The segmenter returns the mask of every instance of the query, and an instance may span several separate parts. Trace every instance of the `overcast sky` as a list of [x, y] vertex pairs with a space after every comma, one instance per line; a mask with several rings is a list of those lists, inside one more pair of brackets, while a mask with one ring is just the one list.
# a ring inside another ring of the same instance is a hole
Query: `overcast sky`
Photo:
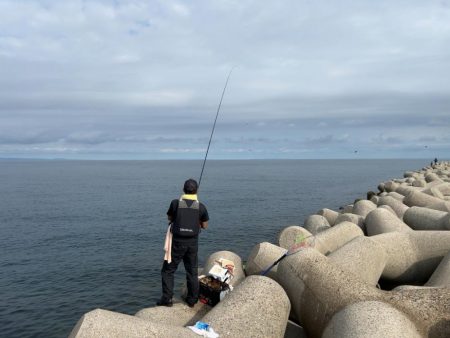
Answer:
[[0, 0], [0, 157], [114, 159], [203, 158], [220, 97], [228, 72], [235, 66], [227, 89], [209, 154], [210, 158], [433, 158], [450, 158], [450, 1], [446, 0], [287, 1], [235, 0], [197, 1], [83, 0]]

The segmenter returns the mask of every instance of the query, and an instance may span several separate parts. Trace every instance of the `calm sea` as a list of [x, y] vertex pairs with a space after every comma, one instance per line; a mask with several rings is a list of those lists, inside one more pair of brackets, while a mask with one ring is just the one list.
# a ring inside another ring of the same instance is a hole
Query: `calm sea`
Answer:
[[[160, 295], [160, 271], [163, 254], [162, 246], [167, 223], [165, 214], [171, 200], [180, 196], [184, 179], [198, 177], [202, 161], [0, 161], [0, 337], [66, 337], [83, 313], [98, 308], [133, 314], [142, 308], [152, 306]], [[305, 217], [324, 207], [335, 209], [365, 195], [368, 190], [376, 190], [378, 183], [387, 179], [402, 177], [404, 171], [418, 169], [428, 164], [425, 160], [252, 160], [248, 161], [211, 161], [207, 163], [199, 197], [207, 205], [210, 215], [210, 228], [201, 234], [199, 257], [202, 263], [210, 253], [221, 250], [232, 250], [245, 260], [253, 245], [265, 241], [275, 241], [277, 232], [288, 225], [302, 224]], [[176, 278], [179, 285], [183, 280], [183, 269]]]

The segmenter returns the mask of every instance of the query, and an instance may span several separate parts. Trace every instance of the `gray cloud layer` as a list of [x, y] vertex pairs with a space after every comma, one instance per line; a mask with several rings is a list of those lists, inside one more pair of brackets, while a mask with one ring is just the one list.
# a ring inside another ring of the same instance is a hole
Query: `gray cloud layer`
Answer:
[[353, 157], [355, 148], [362, 157], [450, 157], [450, 92], [450, 1], [342, 1], [338, 3], [322, 1], [221, 1], [207, 2], [187, 1], [94, 1], [70, 0], [64, 2], [0, 0], [0, 157], [139, 158], [200, 157], [206, 146], [218, 101], [227, 72], [236, 65], [224, 103], [211, 153], [215, 158], [246, 157]]

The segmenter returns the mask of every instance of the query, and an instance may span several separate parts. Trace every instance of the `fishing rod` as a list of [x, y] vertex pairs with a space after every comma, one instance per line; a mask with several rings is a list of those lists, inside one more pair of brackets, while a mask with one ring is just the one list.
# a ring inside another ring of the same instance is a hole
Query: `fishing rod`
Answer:
[[202, 177], [204, 170], [212, 139], [215, 129], [216, 124], [220, 110], [223, 99], [228, 83], [230, 77], [232, 72], [235, 67], [232, 67], [227, 77], [224, 88], [223, 89], [220, 101], [217, 110], [214, 122], [206, 152], [202, 167], [200, 176], [198, 184], [198, 188], [199, 188], [201, 183]]

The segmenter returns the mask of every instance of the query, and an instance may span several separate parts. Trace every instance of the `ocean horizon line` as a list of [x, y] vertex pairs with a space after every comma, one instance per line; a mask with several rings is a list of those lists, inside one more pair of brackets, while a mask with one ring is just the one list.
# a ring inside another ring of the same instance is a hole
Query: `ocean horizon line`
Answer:
[[[368, 160], [422, 160], [431, 161], [431, 158], [415, 157], [382, 157], [378, 158], [370, 157], [352, 158], [346, 157], [338, 158], [279, 158], [273, 157], [275, 158], [208, 158], [207, 161], [272, 161], [276, 160], [283, 161], [317, 161], [340, 160], [356, 161], [361, 160], [367, 161]], [[202, 161], [205, 159], [187, 158], [160, 158], [138, 159], [126, 159], [114, 158], [108, 159], [76, 158], [32, 158], [12, 157], [4, 158], [0, 157], [0, 161], [6, 162], [9, 161], [49, 161], [96, 161], [109, 162], [127, 161], [131, 162], [133, 161], [137, 162], [154, 161]], [[437, 159], [440, 161], [444, 161], [448, 159]]]

